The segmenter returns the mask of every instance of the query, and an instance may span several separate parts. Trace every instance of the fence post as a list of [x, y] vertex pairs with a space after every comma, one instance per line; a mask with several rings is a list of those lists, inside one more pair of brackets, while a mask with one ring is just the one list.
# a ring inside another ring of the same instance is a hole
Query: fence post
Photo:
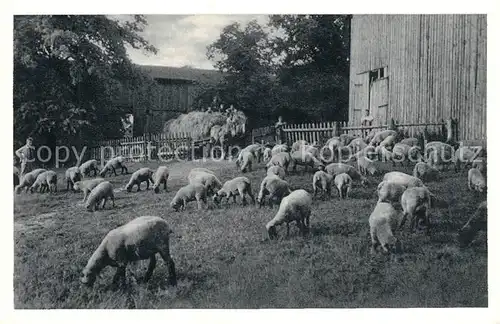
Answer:
[[337, 137], [340, 136], [341, 132], [340, 126], [338, 121], [334, 121], [333, 124], [333, 137]]
[[456, 119], [451, 118], [447, 120], [446, 127], [447, 135], [446, 142], [450, 143], [451, 142], [458, 142], [457, 122]]
[[391, 130], [395, 130], [397, 129], [396, 124], [393, 118], [392, 117], [390, 122], [389, 129]]

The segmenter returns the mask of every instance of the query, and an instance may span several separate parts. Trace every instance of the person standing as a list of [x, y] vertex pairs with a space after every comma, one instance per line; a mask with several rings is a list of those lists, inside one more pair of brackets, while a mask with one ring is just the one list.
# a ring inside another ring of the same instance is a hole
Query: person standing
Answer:
[[21, 165], [20, 176], [22, 176], [27, 173], [33, 170], [33, 167], [35, 159], [35, 148], [32, 144], [33, 140], [31, 137], [27, 137], [26, 144], [20, 148], [15, 152], [16, 156], [20, 159]]

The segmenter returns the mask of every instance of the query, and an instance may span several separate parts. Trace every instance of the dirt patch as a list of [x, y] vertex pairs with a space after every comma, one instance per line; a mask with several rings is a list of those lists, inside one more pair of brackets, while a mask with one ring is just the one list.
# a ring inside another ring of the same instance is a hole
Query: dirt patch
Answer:
[[55, 227], [56, 223], [54, 216], [56, 215], [55, 211], [50, 213], [41, 214], [34, 218], [27, 219], [24, 221], [16, 221], [14, 224], [14, 230], [26, 233], [27, 232], [35, 231], [41, 229], [45, 229]]

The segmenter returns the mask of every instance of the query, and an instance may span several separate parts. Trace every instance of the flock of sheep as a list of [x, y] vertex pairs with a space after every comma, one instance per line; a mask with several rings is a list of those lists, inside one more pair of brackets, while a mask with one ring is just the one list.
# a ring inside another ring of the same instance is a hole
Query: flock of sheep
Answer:
[[[438, 199], [423, 183], [439, 179], [441, 170], [452, 164], [458, 172], [463, 162], [469, 164], [468, 189], [484, 193], [486, 189], [486, 159], [480, 160], [476, 151], [468, 147], [455, 148], [443, 142], [431, 142], [420, 148], [417, 138], [402, 138], [398, 132], [391, 130], [370, 133], [366, 138], [343, 135], [329, 139], [323, 147], [300, 140], [289, 146], [285, 144], [270, 145], [252, 144], [242, 150], [235, 161], [237, 166], [244, 174], [261, 161], [265, 161], [267, 173], [261, 182], [258, 194], [255, 199], [250, 180], [243, 175], [222, 183], [211, 169], [193, 168], [187, 176], [188, 183], [179, 189], [170, 203], [171, 208], [176, 211], [185, 209], [189, 202], [196, 201], [198, 209], [202, 209], [209, 199], [219, 207], [225, 197], [226, 203], [240, 195], [242, 204], [248, 204], [247, 196], [253, 204], [263, 206], [267, 200], [268, 205], [279, 204], [278, 212], [265, 226], [270, 239], [278, 237], [278, 225], [285, 224], [289, 236], [290, 224], [295, 222], [301, 233], [305, 235], [309, 232], [313, 201], [319, 194], [324, 198], [334, 195], [332, 190], [336, 191], [341, 199], [348, 199], [352, 187], [355, 182], [367, 187], [374, 183], [369, 177], [381, 173], [374, 158], [394, 163], [416, 161], [412, 175], [395, 171], [386, 173], [377, 187], [378, 200], [368, 220], [370, 228], [372, 254], [380, 248], [386, 254], [396, 255], [402, 252], [401, 242], [396, 232], [402, 230], [408, 218], [412, 232], [424, 226], [427, 234], [430, 227], [429, 212]], [[88, 261], [80, 281], [86, 284], [92, 284], [101, 270], [107, 266], [118, 267], [113, 282], [125, 279], [125, 270], [128, 263], [140, 260], [150, 259], [145, 281], [150, 278], [155, 267], [158, 252], [169, 268], [168, 283], [176, 285], [175, 266], [169, 251], [169, 236], [172, 232], [165, 220], [155, 216], [142, 216], [110, 231]], [[128, 173], [123, 157], [119, 156], [108, 161], [102, 170], [98, 170], [98, 161], [92, 160], [66, 170], [65, 179], [68, 190], [83, 191], [85, 207], [90, 211], [104, 207], [109, 198], [115, 207], [113, 185], [103, 178], [109, 173], [117, 175], [116, 170], [120, 168], [123, 175]], [[14, 169], [15, 191], [57, 191], [57, 175], [53, 170], [37, 169], [29, 172], [19, 180]], [[166, 166], [161, 166], [155, 171], [144, 167], [133, 173], [125, 188], [129, 193], [135, 185], [140, 192], [141, 183], [146, 182], [148, 190], [151, 182], [154, 192], [159, 193], [162, 185], [166, 191], [169, 172]], [[469, 244], [478, 230], [483, 229], [486, 222], [487, 206], [484, 200], [460, 231], [459, 236], [461, 244]], [[312, 177], [312, 194], [303, 189], [292, 190], [286, 179], [290, 168], [295, 171], [298, 165], [315, 172]], [[353, 162], [355, 166], [340, 162], [346, 151], [350, 152], [346, 162]], [[330, 152], [330, 156], [325, 157], [323, 152]], [[84, 179], [92, 175], [101, 177]]]

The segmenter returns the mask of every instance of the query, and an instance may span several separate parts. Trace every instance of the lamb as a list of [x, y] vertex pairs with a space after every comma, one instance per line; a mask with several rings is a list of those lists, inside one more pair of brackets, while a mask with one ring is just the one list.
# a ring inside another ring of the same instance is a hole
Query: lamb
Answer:
[[277, 238], [277, 231], [276, 226], [286, 222], [287, 230], [287, 236], [289, 236], [289, 223], [295, 221], [300, 230], [304, 236], [307, 232], [306, 228], [310, 228], [310, 220], [312, 199], [309, 193], [302, 189], [291, 192], [288, 196], [284, 197], [274, 218], [265, 225], [270, 239]]
[[391, 135], [387, 136], [384, 140], [379, 143], [379, 146], [384, 147], [388, 149], [392, 149], [396, 142], [396, 133], [395, 135]]
[[413, 187], [405, 190], [401, 197], [401, 205], [403, 209], [403, 216], [400, 224], [398, 229], [402, 229], [407, 217], [409, 216], [411, 220], [410, 224], [410, 228], [413, 233], [419, 224], [419, 220], [422, 220], [426, 225], [426, 233], [429, 234], [430, 226], [429, 215], [429, 211], [431, 207], [431, 194], [426, 187]]
[[368, 146], [364, 141], [362, 138], [356, 138], [352, 140], [347, 146], [351, 149], [352, 153], [356, 153], [363, 150]]
[[415, 166], [413, 170], [413, 176], [420, 179], [425, 182], [430, 181], [436, 181], [438, 180], [440, 176], [440, 171], [435, 168], [431, 166], [424, 162], [418, 162]]
[[374, 161], [371, 160], [364, 156], [357, 159], [357, 161], [358, 171], [363, 175], [367, 175], [365, 174], [369, 173], [373, 176], [379, 173], [379, 171], [375, 165]]
[[279, 153], [284, 152], [288, 152], [289, 150], [288, 145], [286, 144], [278, 144], [274, 146], [271, 151], [271, 155], [273, 156]]
[[383, 130], [385, 131], [381, 131], [374, 134], [372, 139], [370, 140], [369, 145], [374, 146], [378, 146], [384, 140], [388, 137], [391, 136], [396, 136], [397, 134], [397, 132], [393, 130]]
[[167, 181], [169, 177], [169, 171], [167, 167], [165, 166], [159, 166], [155, 173], [153, 177], [154, 180], [153, 189], [155, 193], [159, 193], [160, 189], [160, 185], [163, 184], [164, 186], [164, 190], [167, 191]]
[[301, 151], [295, 151], [290, 155], [291, 159], [290, 162], [292, 166], [293, 171], [296, 171], [296, 165], [300, 165], [304, 166], [304, 171], [309, 167], [313, 169], [318, 166], [322, 165], [322, 162], [320, 161], [310, 153], [305, 152]]
[[70, 190], [73, 189], [74, 183], [82, 180], [82, 174], [80, 170], [80, 168], [75, 166], [75, 167], [68, 168], [65, 173], [65, 178], [67, 186], [66, 190]]
[[56, 192], [57, 190], [57, 176], [56, 172], [50, 170], [39, 174], [35, 181], [30, 188], [30, 192], [32, 193], [39, 188], [40, 188], [40, 192], [44, 192], [48, 190], [51, 192]]
[[26, 188], [26, 192], [28, 192], [31, 186], [36, 180], [38, 176], [42, 173], [47, 171], [48, 170], [44, 169], [39, 168], [27, 173], [21, 178], [20, 183], [16, 186], [14, 190], [16, 194], [20, 193], [21, 189]]
[[333, 176], [324, 171], [320, 170], [321, 171], [318, 171], [314, 174], [312, 183], [313, 189], [313, 197], [316, 197], [317, 192], [321, 190], [323, 195], [324, 198], [325, 194], [330, 195], [331, 195], [331, 187], [333, 186], [334, 180]]
[[378, 198], [378, 202], [399, 203], [402, 195], [406, 189], [406, 187], [402, 185], [386, 181], [382, 181], [377, 188]]
[[302, 147], [308, 145], [308, 142], [304, 140], [296, 140], [292, 145], [291, 152], [300, 151]]
[[128, 170], [124, 164], [125, 160], [123, 156], [118, 156], [111, 159], [107, 162], [103, 168], [99, 173], [101, 177], [105, 177], [106, 173], [109, 172], [113, 172], [115, 176], [117, 176], [116, 169], [116, 168], [121, 167], [121, 174], [124, 174], [124, 170], [125, 170], [125, 174], [128, 174]]
[[102, 205], [100, 208], [104, 209], [106, 203], [108, 199], [112, 200], [113, 207], [115, 207], [113, 188], [112, 184], [108, 181], [101, 182], [91, 190], [87, 200], [86, 207], [87, 210], [92, 212], [99, 209], [99, 205], [102, 200]]
[[260, 208], [264, 203], [264, 197], [269, 195], [269, 204], [272, 208], [273, 204], [273, 200], [280, 201], [282, 200], [284, 196], [288, 195], [291, 191], [288, 184], [285, 180], [280, 179], [277, 175], [269, 175], [262, 180], [257, 200]]
[[385, 174], [383, 180], [389, 182], [401, 185], [405, 187], [405, 188], [418, 187], [423, 187], [424, 185], [422, 181], [420, 179], [402, 172], [394, 171]]
[[350, 176], [352, 180], [360, 181], [363, 186], [367, 186], [369, 183], [368, 179], [359, 173], [356, 169], [356, 168], [350, 165], [341, 163], [332, 163], [328, 165], [327, 165], [325, 169], [327, 173], [331, 174], [331, 175], [335, 176], [342, 173], [346, 173]]
[[342, 173], [335, 176], [334, 181], [336, 187], [339, 193], [340, 199], [344, 199], [348, 198], [348, 195], [351, 190], [352, 184], [352, 178], [346, 173]]
[[95, 176], [100, 172], [98, 167], [98, 163], [97, 160], [93, 159], [92, 159], [81, 164], [79, 168], [82, 175], [85, 176], [90, 176], [90, 172], [93, 171], [94, 171], [94, 176]]
[[276, 175], [282, 179], [286, 178], [285, 177], [285, 170], [279, 166], [274, 165], [274, 166], [269, 167], [267, 171], [267, 175]]
[[203, 184], [199, 183], [193, 183], [180, 188], [172, 200], [170, 204], [171, 208], [172, 208], [176, 211], [185, 210], [186, 206], [188, 202], [196, 200], [198, 205], [198, 210], [202, 210], [202, 201], [207, 205], [207, 188]]
[[252, 192], [251, 184], [250, 180], [246, 177], [237, 177], [233, 179], [225, 182], [222, 188], [215, 194], [214, 193], [213, 199], [216, 204], [219, 204], [223, 197], [229, 200], [232, 196], [234, 204], [236, 201], [236, 196], [241, 196], [242, 200], [242, 204], [245, 205], [246, 201], [245, 195], [247, 194], [255, 205], [255, 200], [254, 196]]
[[291, 158], [290, 154], [287, 152], [282, 152], [275, 154], [267, 164], [266, 167], [268, 168], [274, 165], [280, 166], [281, 167], [287, 172], [288, 165], [290, 164]]
[[13, 172], [13, 176], [14, 188], [18, 185], [19, 185], [20, 181], [20, 176], [19, 178], [20, 172], [18, 168], [14, 166]]
[[481, 230], [487, 231], [487, 212], [488, 214], [487, 205], [487, 200], [481, 202], [476, 210], [472, 216], [468, 220], [465, 224], [459, 231], [458, 236], [458, 240], [461, 247], [465, 247], [469, 245], [473, 242], [475, 235]]
[[468, 186], [469, 190], [473, 190], [482, 193], [486, 191], [486, 181], [484, 177], [481, 172], [477, 169], [475, 168], [471, 168], [468, 172]]
[[240, 168], [241, 172], [245, 173], [252, 170], [252, 165], [254, 162], [254, 158], [255, 158], [254, 154], [250, 151], [243, 151], [241, 155]]
[[271, 158], [272, 156], [271, 148], [267, 147], [264, 149], [263, 156], [263, 161], [267, 163]]
[[411, 147], [418, 147], [419, 145], [419, 140], [417, 138], [411, 137], [413, 138], [407, 138], [403, 139], [398, 143], [407, 145]]
[[188, 174], [188, 178], [189, 184], [193, 184], [198, 183], [203, 185], [206, 189], [208, 194], [214, 195], [215, 191], [221, 188], [222, 188], [222, 184], [218, 178], [212, 173], [208, 173], [195, 170], [190, 170], [192, 171]]
[[390, 203], [384, 202], [378, 202], [375, 207], [369, 218], [370, 233], [371, 239], [371, 252], [372, 254], [376, 253], [378, 246], [380, 245], [384, 253], [393, 253], [397, 254], [401, 253], [401, 245], [398, 239], [394, 235], [398, 225], [400, 224], [401, 215]]
[[137, 184], [137, 192], [141, 191], [140, 186], [142, 182], [146, 182], [147, 186], [146, 190], [149, 190], [149, 183], [150, 181], [153, 185], [154, 183], [153, 179], [152, 177], [154, 173], [150, 168], [141, 168], [133, 173], [130, 179], [125, 188], [130, 193], [135, 184], [136, 186]]
[[128, 263], [143, 260], [149, 259], [150, 261], [144, 280], [146, 283], [151, 277], [156, 264], [156, 255], [158, 252], [167, 265], [168, 269], [168, 284], [173, 286], [177, 285], [177, 281], [174, 262], [170, 254], [169, 237], [173, 233], [165, 220], [159, 217], [153, 216], [142, 216], [136, 218], [131, 221], [108, 232], [98, 247], [92, 255], [82, 272], [81, 282], [88, 286], [92, 286], [95, 281], [97, 276], [105, 267], [109, 266], [116, 267], [117, 270], [113, 279], [113, 284], [117, 284], [120, 278], [123, 284], [126, 279], [126, 267]]
[[103, 178], [94, 178], [96, 179], [92, 179], [80, 181], [75, 182], [73, 186], [74, 191], [79, 191], [81, 190], [84, 194], [84, 196], [82, 202], [83, 203], [85, 202], [88, 196], [88, 195], [96, 186], [105, 181]]

